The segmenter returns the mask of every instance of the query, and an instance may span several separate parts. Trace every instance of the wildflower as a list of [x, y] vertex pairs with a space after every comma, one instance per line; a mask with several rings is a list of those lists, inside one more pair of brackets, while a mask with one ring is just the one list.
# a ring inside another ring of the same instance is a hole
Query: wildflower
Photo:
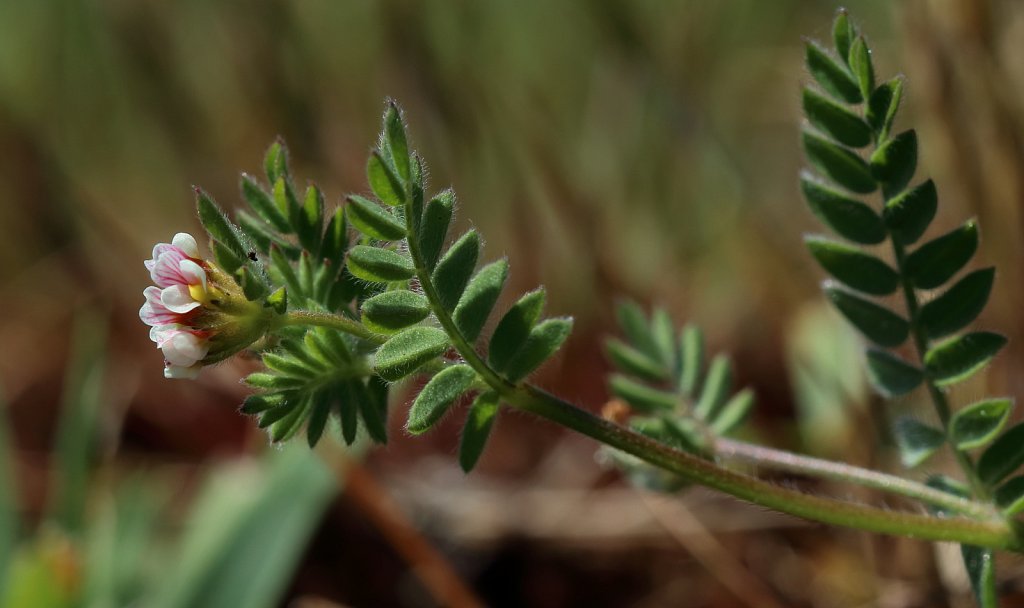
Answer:
[[158, 243], [153, 250], [153, 258], [144, 262], [154, 284], [144, 290], [145, 301], [139, 312], [141, 320], [151, 327], [150, 337], [162, 352], [165, 360], [164, 376], [168, 378], [195, 378], [202, 366], [222, 360], [252, 343], [268, 329], [272, 313], [271, 309], [246, 299], [233, 279], [213, 263], [201, 258], [196, 240], [189, 234], [177, 233], [170, 243]]

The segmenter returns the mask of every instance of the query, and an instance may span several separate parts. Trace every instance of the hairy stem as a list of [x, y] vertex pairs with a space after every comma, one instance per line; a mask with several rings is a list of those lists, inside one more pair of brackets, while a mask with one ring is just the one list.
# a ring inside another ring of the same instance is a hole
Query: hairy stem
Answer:
[[293, 326], [297, 325], [308, 326], [318, 326], [336, 329], [362, 339], [380, 344], [387, 340], [387, 336], [373, 332], [359, 322], [341, 315], [321, 312], [297, 310], [289, 312], [283, 315], [280, 322], [282, 326]]

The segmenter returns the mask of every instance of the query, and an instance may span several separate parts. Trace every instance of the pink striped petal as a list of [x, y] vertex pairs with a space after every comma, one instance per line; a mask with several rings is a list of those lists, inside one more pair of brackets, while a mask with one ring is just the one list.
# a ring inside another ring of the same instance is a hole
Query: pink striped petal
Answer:
[[196, 239], [187, 233], [176, 233], [172, 240], [172, 245], [180, 250], [189, 257], [197, 259], [200, 257], [198, 246]]
[[171, 247], [159, 255], [154, 261], [150, 270], [152, 280], [159, 287], [166, 287], [177, 284], [188, 284], [188, 279], [181, 272], [180, 267], [180, 263], [188, 258], [184, 252], [177, 248]]
[[156, 327], [179, 323], [182, 319], [182, 315], [169, 310], [161, 303], [161, 289], [151, 286], [144, 290], [146, 301], [140, 309], [139, 314], [140, 318], [145, 324]]

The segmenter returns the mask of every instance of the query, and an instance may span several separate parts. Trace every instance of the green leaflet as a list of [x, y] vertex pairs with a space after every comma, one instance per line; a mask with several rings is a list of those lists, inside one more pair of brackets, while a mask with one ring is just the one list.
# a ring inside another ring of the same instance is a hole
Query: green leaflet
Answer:
[[291, 185], [290, 180], [286, 177], [279, 177], [273, 186], [272, 191], [273, 199], [280, 212], [288, 217], [290, 223], [294, 228], [300, 220], [300, 207], [298, 201]]
[[1024, 464], [1024, 422], [1012, 427], [1004, 433], [984, 451], [977, 464], [977, 470], [979, 478], [988, 485], [995, 485], [1004, 479]]
[[879, 139], [884, 141], [887, 137], [902, 99], [903, 85], [903, 78], [897, 77], [879, 86], [871, 95], [865, 110], [865, 117], [870, 126], [879, 134]]
[[949, 427], [949, 434], [951, 442], [957, 449], [966, 450], [978, 448], [992, 441], [1006, 423], [1013, 406], [1013, 400], [1008, 398], [985, 399], [963, 408], [952, 417]]
[[367, 175], [371, 189], [378, 198], [384, 203], [391, 206], [400, 206], [404, 204], [405, 192], [401, 181], [378, 150], [374, 150], [367, 163]]
[[444, 353], [449, 347], [448, 337], [443, 330], [432, 327], [418, 326], [406, 329], [395, 335], [378, 349], [375, 355], [374, 368], [381, 377], [389, 381], [396, 381], [412, 374], [423, 365]]
[[305, 379], [286, 376], [282, 376], [261, 372], [255, 372], [247, 376], [244, 381], [248, 385], [254, 388], [273, 390], [282, 390], [299, 388], [306, 385]]
[[491, 367], [500, 373], [505, 371], [512, 358], [522, 347], [539, 318], [544, 307], [546, 297], [543, 287], [522, 296], [505, 314], [495, 329], [489, 344], [488, 355], [488, 362]]
[[944, 293], [921, 308], [919, 315], [919, 322], [926, 335], [931, 339], [941, 338], [965, 327], [977, 318], [987, 303], [995, 276], [995, 269], [992, 267], [972, 272], [965, 276]]
[[644, 413], [671, 412], [675, 410], [680, 402], [679, 397], [672, 393], [650, 387], [620, 374], [612, 374], [609, 379], [609, 387], [612, 394], [622, 399], [632, 406], [635, 410]]
[[656, 308], [652, 313], [650, 321], [650, 331], [661, 362], [667, 369], [671, 370], [677, 367], [677, 350], [675, 331], [675, 326], [669, 313], [664, 308]]
[[455, 200], [455, 194], [450, 190], [446, 190], [431, 199], [427, 204], [422, 222], [422, 226], [418, 235], [420, 250], [427, 270], [433, 270], [441, 253], [449, 228], [452, 219]]
[[458, 398], [472, 386], [477, 377], [475, 371], [467, 365], [461, 364], [446, 368], [434, 376], [419, 393], [409, 411], [408, 419], [406, 427], [409, 432], [415, 434], [424, 433], [440, 420], [454, 402]]
[[238, 236], [237, 230], [220, 208], [206, 192], [197, 187], [196, 191], [198, 215], [201, 223], [213, 240], [220, 242], [239, 259], [246, 259], [247, 253]]
[[858, 84], [862, 99], [869, 99], [870, 95], [875, 88], [874, 75], [874, 71], [869, 49], [862, 35], [857, 37], [853, 42], [848, 55], [848, 64]]
[[[369, 436], [377, 443], [382, 445], [387, 443], [387, 421], [386, 386], [381, 381], [380, 385], [386, 390], [382, 394], [369, 388], [360, 381], [353, 381], [350, 385], [355, 399], [355, 404]], [[375, 380], [371, 378], [369, 383], [373, 384]]]
[[1004, 336], [990, 332], [974, 332], [946, 340], [933, 347], [925, 354], [924, 361], [927, 372], [937, 385], [946, 386], [965, 380], [986, 365], [1008, 341]]
[[833, 40], [835, 48], [839, 56], [843, 61], [848, 63], [848, 59], [852, 43], [856, 35], [855, 29], [850, 21], [847, 13], [845, 9], [840, 9], [838, 12], [833, 24]]
[[307, 442], [310, 448], [314, 448], [317, 444], [322, 436], [328, 420], [331, 409], [331, 403], [327, 394], [323, 391], [319, 391], [311, 397], [311, 409], [309, 419], [307, 423]]
[[477, 264], [480, 248], [480, 239], [478, 233], [474, 230], [469, 230], [453, 244], [441, 259], [434, 270], [432, 280], [441, 304], [445, 310], [452, 311], [458, 303]]
[[883, 217], [885, 224], [894, 237], [902, 244], [907, 245], [914, 243], [921, 237], [934, 218], [937, 208], [937, 192], [933, 181], [929, 179], [921, 184], [887, 201], [883, 213]]
[[1012, 517], [1024, 511], [1024, 476], [1018, 476], [1011, 479], [997, 489], [994, 495], [996, 503], [1000, 508], [1005, 516]]
[[926, 460], [944, 443], [946, 438], [943, 432], [909, 417], [900, 417], [896, 422], [894, 427], [895, 439], [900, 451], [902, 463], [908, 468], [913, 468], [921, 464]]
[[842, 105], [838, 104], [809, 88], [804, 88], [802, 95], [802, 102], [804, 111], [807, 117], [816, 128], [841, 144], [856, 148], [866, 146], [872, 142], [873, 133], [869, 125], [861, 118]]
[[375, 332], [389, 334], [423, 321], [430, 313], [430, 308], [426, 298], [422, 295], [405, 290], [394, 290], [381, 293], [364, 301], [361, 308], [362, 319], [364, 324]]
[[356, 403], [356, 397], [351, 384], [346, 382], [332, 386], [332, 398], [339, 415], [340, 428], [344, 442], [350, 446], [355, 442], [358, 434], [358, 407]]
[[718, 435], [726, 435], [743, 423], [755, 403], [755, 395], [749, 388], [741, 391], [734, 395], [722, 408], [711, 424], [711, 430]]
[[808, 171], [801, 174], [801, 190], [813, 213], [837, 234], [852, 241], [863, 244], [878, 244], [886, 239], [886, 228], [878, 214], [866, 204], [851, 198], [819, 182]]
[[660, 363], [652, 359], [646, 354], [630, 346], [619, 340], [613, 338], [605, 341], [605, 352], [612, 363], [618, 368], [632, 375], [652, 381], [664, 381], [668, 379], [670, 373]]
[[966, 265], [977, 249], [978, 241], [978, 230], [975, 220], [969, 220], [964, 225], [922, 245], [906, 258], [905, 272], [909, 279], [920, 289], [933, 289], [942, 285]]
[[803, 147], [810, 162], [819, 172], [837, 184], [853, 192], [861, 194], [869, 194], [875, 191], [878, 185], [867, 163], [856, 154], [848, 149], [804, 130], [802, 134]]
[[347, 232], [347, 221], [345, 217], [343, 208], [339, 207], [335, 210], [327, 224], [321, 242], [319, 257], [334, 268], [338, 268], [342, 265], [349, 243]]
[[691, 398], [695, 396], [702, 370], [704, 354], [704, 345], [703, 334], [697, 326], [691, 324], [683, 328], [680, 335], [680, 354], [681, 364], [679, 380], [680, 389]]
[[527, 338], [521, 347], [509, 361], [505, 371], [506, 378], [512, 382], [518, 382], [527, 376], [555, 353], [561, 346], [571, 331], [573, 321], [569, 318], [552, 318], [537, 324], [530, 332]]
[[270, 145], [264, 157], [264, 170], [270, 184], [274, 184], [280, 179], [288, 176], [288, 165], [287, 150], [282, 142], [279, 140]]
[[915, 173], [917, 164], [917, 139], [915, 130], [907, 130], [887, 141], [872, 153], [870, 160], [871, 172], [878, 181], [882, 182], [887, 199], [903, 191]]
[[994, 557], [991, 549], [965, 545], [961, 545], [961, 553], [975, 597], [978, 602], [979, 608], [998, 608], [999, 602], [996, 586], [994, 567]]
[[694, 408], [694, 413], [703, 420], [713, 420], [719, 410], [725, 403], [732, 388], [732, 373], [730, 359], [724, 355], [717, 355], [711, 362], [705, 379], [700, 398]]
[[822, 266], [827, 271], [838, 281], [854, 289], [873, 295], [887, 295], [893, 293], [899, 285], [899, 274], [884, 262], [857, 249], [817, 236], [807, 236], [805, 241], [811, 253]]
[[824, 90], [837, 99], [849, 103], [857, 103], [861, 101], [860, 87], [845, 65], [838, 62], [816, 42], [810, 41], [806, 44], [806, 65], [812, 76]]
[[310, 252], [318, 252], [320, 245], [321, 232], [323, 228], [324, 204], [322, 192], [314, 185], [309, 185], [306, 190], [302, 205], [298, 209], [297, 217], [292, 221], [301, 245]]
[[468, 284], [452, 315], [454, 321], [459, 331], [468, 341], [473, 342], [478, 338], [497, 301], [503, 288], [508, 275], [508, 264], [506, 260], [499, 260], [489, 264], [481, 269]]
[[920, 385], [924, 378], [924, 374], [921, 370], [893, 354], [879, 349], [869, 349], [866, 354], [866, 359], [868, 375], [874, 387], [883, 395], [890, 398], [897, 397], [910, 392]]
[[873, 342], [883, 347], [895, 347], [900, 345], [908, 338], [910, 325], [905, 319], [888, 309], [835, 287], [826, 287], [824, 291], [826, 295], [839, 311], [862, 333]]
[[395, 241], [406, 237], [406, 225], [388, 211], [376, 203], [358, 195], [347, 196], [346, 219], [358, 230], [369, 237], [385, 241]]
[[268, 193], [250, 175], [242, 173], [240, 183], [240, 187], [243, 197], [259, 216], [269, 223], [277, 230], [285, 234], [291, 232], [291, 227], [285, 215], [281, 213]]
[[462, 432], [459, 449], [459, 462], [462, 469], [467, 473], [474, 468], [485, 446], [499, 411], [499, 401], [497, 393], [490, 391], [480, 393], [474, 401], [468, 413]]
[[624, 301], [617, 306], [616, 313], [619, 324], [632, 345], [655, 360], [659, 362], [662, 358], [662, 349], [657, 342], [642, 308], [634, 301]]
[[389, 101], [384, 115], [384, 130], [385, 140], [398, 177], [403, 181], [409, 181], [411, 174], [409, 152], [405, 129], [399, 109], [393, 101]]
[[408, 280], [414, 276], [415, 268], [411, 259], [407, 256], [392, 250], [362, 245], [358, 245], [350, 249], [347, 260], [347, 267], [353, 276], [369, 281], [383, 283]]

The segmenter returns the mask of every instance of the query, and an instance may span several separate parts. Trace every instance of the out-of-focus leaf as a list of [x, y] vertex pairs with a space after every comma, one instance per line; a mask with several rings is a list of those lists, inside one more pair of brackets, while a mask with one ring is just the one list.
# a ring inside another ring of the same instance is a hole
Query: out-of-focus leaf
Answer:
[[960, 410], [951, 418], [949, 429], [950, 439], [954, 446], [962, 450], [974, 449], [989, 443], [996, 436], [1006, 423], [1013, 405], [1013, 400], [1008, 398], [988, 399], [975, 403]]
[[925, 354], [924, 361], [927, 372], [941, 387], [965, 380], [986, 365], [1008, 341], [1004, 336], [990, 332], [974, 332], [949, 339], [934, 346]]
[[909, 323], [899, 315], [879, 305], [851, 294], [841, 289], [834, 287], [827, 287], [825, 291], [826, 295], [843, 315], [860, 331], [869, 339], [880, 346], [889, 347], [896, 347], [903, 343], [909, 335]]
[[882, 182], [887, 199], [903, 191], [915, 173], [917, 165], [917, 139], [915, 130], [908, 130], [897, 135], [883, 144], [872, 153], [870, 160], [871, 172], [878, 181]]
[[652, 359], [646, 354], [616, 339], [608, 339], [605, 344], [605, 351], [610, 361], [619, 369], [629, 374], [652, 381], [665, 381], [668, 377], [668, 371], [658, 362]]
[[891, 398], [900, 396], [910, 392], [920, 385], [924, 378], [924, 374], [921, 370], [893, 354], [877, 349], [870, 349], [866, 352], [868, 375], [876, 389], [885, 396]]
[[680, 341], [680, 361], [681, 359], [679, 386], [687, 396], [694, 397], [696, 392], [703, 367], [704, 349], [703, 333], [696, 325], [688, 325], [681, 330]]
[[919, 465], [929, 458], [946, 440], [945, 434], [940, 430], [924, 424], [914, 418], [902, 417], [897, 420], [894, 426], [895, 439], [900, 451], [902, 463], [908, 468], [913, 468]]
[[995, 268], [991, 267], [972, 272], [964, 277], [943, 294], [923, 306], [919, 314], [919, 323], [930, 340], [940, 338], [962, 329], [975, 320], [987, 304], [995, 276]]
[[921, 184], [886, 202], [883, 212], [883, 217], [886, 225], [895, 238], [902, 244], [906, 245], [914, 243], [922, 236], [934, 217], [937, 209], [937, 192], [933, 181], [929, 179]]
[[836, 280], [854, 289], [873, 295], [887, 295], [893, 293], [899, 285], [899, 275], [889, 265], [875, 257], [857, 249], [817, 236], [806, 236], [805, 241], [812, 255], [826, 271], [830, 273]]
[[991, 445], [985, 450], [978, 462], [977, 469], [979, 478], [988, 485], [995, 485], [1019, 468], [1024, 462], [1024, 423], [1016, 425], [1005, 432]]
[[904, 271], [919, 289], [931, 289], [941, 286], [962, 268], [970, 259], [976, 251], [978, 243], [978, 232], [976, 222], [972, 219], [960, 227], [944, 235], [925, 243], [907, 257]]
[[883, 140], [887, 138], [902, 98], [903, 82], [899, 76], [877, 87], [869, 99], [865, 113], [865, 118], [875, 131], [879, 134], [879, 138]]
[[850, 150], [819, 136], [813, 134], [805, 130], [802, 134], [803, 147], [810, 163], [822, 174], [837, 184], [853, 192], [861, 194], [869, 194], [875, 191], [878, 185], [867, 163], [859, 156]]
[[848, 63], [848, 59], [852, 43], [856, 35], [854, 28], [845, 9], [840, 9], [838, 12], [833, 24], [833, 40], [835, 48], [839, 56], [843, 61]]
[[459, 450], [459, 460], [461, 468], [468, 473], [474, 468], [485, 447], [488, 438], [499, 411], [499, 401], [497, 393], [489, 391], [477, 396], [468, 413], [462, 433]]
[[700, 418], [706, 421], [712, 421], [719, 410], [725, 403], [732, 388], [732, 374], [731, 363], [728, 357], [724, 355], [717, 355], [711, 362], [705, 379], [700, 398], [694, 408], [694, 413]]
[[744, 389], [733, 396], [722, 408], [711, 424], [711, 430], [718, 435], [726, 435], [743, 423], [755, 403], [755, 397], [753, 391], [749, 389]]
[[801, 177], [801, 189], [808, 204], [815, 215], [838, 235], [855, 242], [863, 244], [878, 244], [886, 239], [886, 229], [879, 215], [865, 203], [855, 200], [820, 182], [805, 171]]
[[609, 379], [609, 387], [612, 394], [624, 400], [634, 409], [642, 413], [653, 413], [675, 410], [680, 402], [679, 397], [672, 393], [657, 389], [636, 381], [620, 374], [612, 374]]
[[818, 130], [844, 145], [856, 148], [867, 146], [872, 140], [872, 130], [864, 120], [844, 106], [836, 103], [808, 88], [804, 88], [802, 96], [803, 111], [809, 120]]
[[996, 586], [993, 551], [991, 549], [966, 545], [961, 545], [961, 551], [963, 559], [971, 585], [980, 608], [998, 608], [999, 602]]
[[996, 503], [1000, 508], [1005, 516], [1012, 517], [1024, 511], [1024, 476], [1018, 476], [1009, 480], [997, 489], [994, 495]]
[[13, 445], [8, 428], [7, 408], [6, 399], [0, 396], [0, 488], [6, 488], [0, 495], [0, 599], [6, 597], [6, 590], [19, 527], [19, 520], [17, 510], [17, 503], [18, 497], [16, 481], [14, 475], [14, 458]]
[[831, 55], [815, 42], [809, 41], [806, 45], [806, 64], [811, 74], [823, 89], [834, 97], [847, 103], [857, 103], [861, 101], [860, 87], [845, 65], [835, 60]]

